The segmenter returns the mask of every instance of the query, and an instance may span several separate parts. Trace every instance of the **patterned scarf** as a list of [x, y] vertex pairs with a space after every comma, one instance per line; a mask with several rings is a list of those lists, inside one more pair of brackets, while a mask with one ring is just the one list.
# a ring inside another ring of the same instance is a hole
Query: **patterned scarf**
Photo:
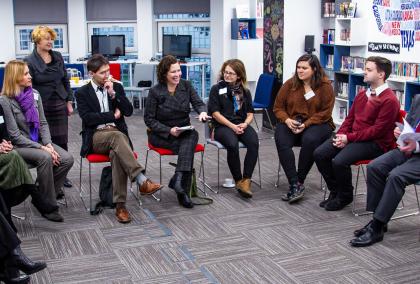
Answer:
[[33, 142], [38, 142], [39, 134], [39, 127], [40, 125], [38, 112], [34, 104], [34, 96], [32, 87], [27, 87], [17, 96], [15, 98], [23, 112], [27, 123], [30, 129], [30, 137]]
[[234, 106], [235, 112], [238, 112], [240, 110], [241, 110], [243, 103], [243, 89], [241, 84], [240, 82], [236, 84], [231, 86], [230, 87], [230, 88], [232, 92]]

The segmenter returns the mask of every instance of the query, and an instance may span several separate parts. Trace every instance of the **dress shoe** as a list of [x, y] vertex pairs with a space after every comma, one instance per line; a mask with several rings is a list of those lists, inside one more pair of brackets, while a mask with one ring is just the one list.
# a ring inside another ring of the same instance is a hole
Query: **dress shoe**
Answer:
[[337, 211], [341, 210], [346, 206], [349, 204], [351, 204], [353, 200], [351, 199], [340, 199], [338, 196], [327, 203], [325, 204], [324, 209], [328, 211]]
[[15, 262], [17, 268], [25, 273], [25, 274], [30, 275], [42, 270], [46, 268], [47, 266], [48, 265], [44, 262], [35, 262], [29, 259], [23, 252], [20, 247], [19, 245], [18, 247], [11, 252], [11, 255]]
[[63, 216], [60, 214], [58, 210], [55, 210], [55, 211], [48, 213], [43, 213], [42, 216], [47, 219], [54, 222], [63, 222], [64, 220]]
[[290, 204], [291, 204], [298, 201], [303, 198], [304, 194], [305, 188], [303, 184], [298, 183], [296, 188], [294, 192], [290, 197], [288, 201], [289, 203]]
[[326, 204], [330, 202], [332, 200], [336, 198], [337, 194], [336, 192], [330, 192], [328, 198], [320, 202], [319, 205], [320, 207], [324, 208]]
[[66, 178], [63, 184], [64, 187], [71, 188], [73, 185], [71, 181], [67, 178]]
[[148, 179], [142, 183], [139, 187], [140, 194], [143, 195], [150, 195], [163, 188], [163, 185], [157, 183], [153, 183], [150, 179]]
[[247, 178], [244, 178], [236, 182], [236, 187], [240, 195], [245, 198], [252, 198], [253, 195], [251, 189], [251, 179]]
[[25, 274], [20, 274], [18, 270], [15, 271], [17, 272], [13, 274], [15, 275], [9, 275], [5, 273], [0, 273], [0, 282], [3, 283], [3, 282], [7, 284], [26, 284], [30, 282], [30, 276], [29, 276]]
[[127, 223], [131, 222], [131, 218], [129, 213], [127, 209], [124, 207], [118, 207], [120, 208], [116, 208], [116, 215], [118, 222], [123, 223]]
[[374, 231], [371, 226], [366, 227], [366, 232], [362, 235], [350, 241], [350, 245], [357, 247], [364, 247], [369, 246], [377, 242], [379, 242], [383, 240], [384, 234], [383, 228], [378, 232]]
[[[372, 220], [368, 223], [362, 228], [354, 231], [354, 235], [355, 237], [359, 237], [367, 232], [367, 228], [371, 226]], [[383, 228], [383, 232], [386, 233], [388, 231], [387, 224], [385, 224]]]
[[194, 205], [191, 199], [188, 194], [184, 193], [177, 193], [177, 197], [179, 204], [186, 208], [193, 208], [194, 206]]

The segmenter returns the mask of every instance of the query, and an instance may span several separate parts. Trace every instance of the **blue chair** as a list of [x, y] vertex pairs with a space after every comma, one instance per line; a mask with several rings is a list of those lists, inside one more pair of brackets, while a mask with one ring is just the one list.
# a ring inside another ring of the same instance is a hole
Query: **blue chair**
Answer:
[[[264, 73], [260, 75], [258, 80], [253, 103], [253, 106], [256, 111], [263, 110], [266, 114], [269, 120], [270, 125], [274, 131], [274, 126], [269, 115], [268, 110], [271, 104], [271, 99], [275, 81], [276, 79], [274, 75]], [[259, 132], [259, 128], [257, 122], [254, 115], [254, 121]]]
[[4, 67], [0, 67], [0, 91], [2, 88], [4, 76]]

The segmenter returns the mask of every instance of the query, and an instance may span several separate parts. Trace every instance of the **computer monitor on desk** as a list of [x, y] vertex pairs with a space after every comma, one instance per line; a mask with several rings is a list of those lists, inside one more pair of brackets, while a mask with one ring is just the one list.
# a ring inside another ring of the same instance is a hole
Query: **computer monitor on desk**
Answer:
[[178, 59], [185, 61], [186, 58], [191, 58], [192, 39], [192, 35], [171, 35], [165, 34], [163, 35], [162, 46], [162, 56], [171, 55], [175, 56]]

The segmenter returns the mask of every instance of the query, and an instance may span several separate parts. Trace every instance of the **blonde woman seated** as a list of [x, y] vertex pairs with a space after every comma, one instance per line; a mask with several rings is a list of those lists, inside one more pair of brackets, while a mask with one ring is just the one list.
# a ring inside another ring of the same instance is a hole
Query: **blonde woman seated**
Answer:
[[[32, 89], [32, 80], [27, 64], [22, 61], [16, 60], [12, 60], [5, 66], [4, 84], [0, 98], [0, 102], [4, 111], [4, 118], [6, 122], [11, 141], [17, 151], [28, 164], [36, 165], [39, 184], [39, 189], [45, 201], [52, 205], [57, 206], [56, 198], [62, 187], [68, 172], [71, 168], [73, 164], [73, 157], [66, 151], [51, 142], [51, 137], [47, 122], [44, 113], [40, 94], [36, 90]], [[63, 218], [60, 214], [58, 208], [54, 211], [42, 215], [51, 221], [62, 222]]]

